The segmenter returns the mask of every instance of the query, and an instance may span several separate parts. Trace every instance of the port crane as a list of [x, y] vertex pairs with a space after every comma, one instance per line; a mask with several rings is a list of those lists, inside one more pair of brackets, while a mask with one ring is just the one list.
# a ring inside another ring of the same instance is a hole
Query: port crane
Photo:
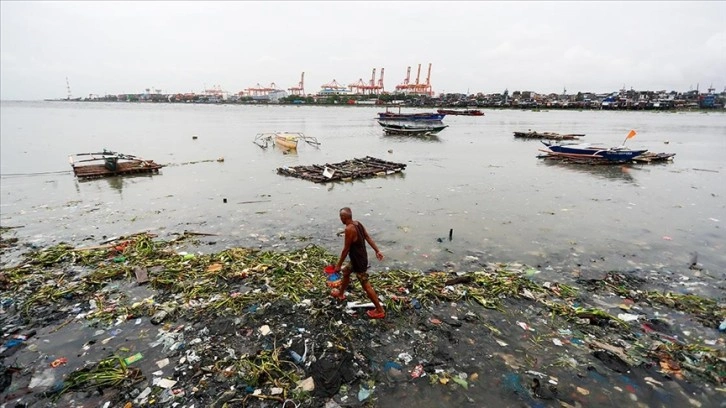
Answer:
[[411, 66], [408, 67], [406, 77], [402, 83], [396, 86], [396, 92], [407, 94], [432, 96], [433, 92], [431, 82], [431, 73], [432, 65], [430, 62], [429, 64], [427, 76], [425, 83], [421, 83], [420, 79], [421, 69], [421, 64], [418, 65], [417, 73], [415, 83], [410, 83]]
[[377, 95], [383, 92], [383, 84], [384, 68], [381, 68], [381, 75], [377, 82], [376, 79], [376, 68], [373, 68], [371, 78], [368, 83], [364, 82], [361, 77], [356, 83], [349, 84], [350, 91], [355, 94], [372, 95]]
[[304, 78], [305, 72], [302, 72], [301, 76], [300, 81], [298, 84], [298, 86], [289, 88], [287, 89], [290, 91], [291, 95], [301, 96], [305, 97], [304, 84]]
[[334, 78], [332, 82], [325, 84], [321, 85], [321, 94], [344, 94], [348, 92], [348, 88], [339, 84]]

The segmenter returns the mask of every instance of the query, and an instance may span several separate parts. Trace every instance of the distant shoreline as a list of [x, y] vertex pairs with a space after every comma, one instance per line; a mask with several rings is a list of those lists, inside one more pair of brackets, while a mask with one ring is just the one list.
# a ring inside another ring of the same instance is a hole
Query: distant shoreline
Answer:
[[252, 101], [234, 101], [200, 102], [192, 101], [185, 102], [177, 101], [119, 101], [84, 99], [43, 99], [41, 100], [0, 100], [0, 103], [15, 103], [60, 102], [93, 103], [126, 104], [161, 105], [232, 105], [255, 106], [299, 106], [330, 107], [334, 106], [341, 107], [351, 107], [406, 108], [431, 109], [441, 108], [454, 109], [466, 109], [513, 110], [548, 111], [550, 110], [565, 111], [596, 111], [600, 110], [607, 111], [645, 111], [668, 112], [726, 112], [726, 107], [701, 108], [692, 106], [684, 107], [635, 107], [631, 106], [621, 107], [581, 106], [521, 106], [517, 105], [505, 106], [494, 106], [486, 104], [475, 104], [463, 106], [452, 104], [428, 104], [420, 105], [398, 104], [389, 103], [385, 104], [355, 103], [303, 103], [281, 102], [276, 103]]

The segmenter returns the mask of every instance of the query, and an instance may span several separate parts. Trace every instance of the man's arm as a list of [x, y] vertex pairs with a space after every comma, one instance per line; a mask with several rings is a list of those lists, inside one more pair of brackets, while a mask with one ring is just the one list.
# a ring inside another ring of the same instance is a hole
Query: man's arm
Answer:
[[335, 270], [338, 271], [340, 270], [345, 259], [348, 255], [350, 248], [356, 233], [354, 225], [347, 225], [345, 229], [345, 233], [344, 246], [341, 252], [341, 254]]
[[370, 236], [365, 228], [363, 228], [364, 233], [365, 235], [365, 239], [371, 247], [372, 248], [374, 249], [375, 253], [376, 256], [379, 261], [383, 259], [384, 257], [383, 255], [378, 248], [374, 241]]

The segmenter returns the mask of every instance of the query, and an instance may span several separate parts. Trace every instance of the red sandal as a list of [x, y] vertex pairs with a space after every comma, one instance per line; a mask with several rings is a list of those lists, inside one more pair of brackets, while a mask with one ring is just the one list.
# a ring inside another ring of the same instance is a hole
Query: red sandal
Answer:
[[369, 318], [374, 319], [381, 319], [385, 318], [385, 311], [383, 311], [379, 312], [374, 309], [375, 310], [370, 310], [366, 312]]

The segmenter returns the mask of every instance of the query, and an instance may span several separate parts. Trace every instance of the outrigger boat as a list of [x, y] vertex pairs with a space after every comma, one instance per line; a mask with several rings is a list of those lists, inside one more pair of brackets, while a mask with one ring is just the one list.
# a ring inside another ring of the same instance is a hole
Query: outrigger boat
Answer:
[[379, 119], [384, 120], [412, 121], [439, 121], [443, 120], [446, 115], [438, 113], [403, 113], [383, 112], [379, 112]]
[[439, 109], [436, 111], [440, 114], [451, 115], [474, 116], [484, 116], [484, 114], [481, 110], [473, 109], [458, 110], [450, 109]]
[[588, 157], [604, 159], [608, 161], [617, 162], [630, 161], [647, 152], [647, 149], [634, 150], [624, 146], [609, 147], [599, 144], [591, 144], [587, 143], [575, 144], [557, 144], [545, 141], [541, 142], [552, 152], [557, 154], [574, 156], [574, 158], [584, 158]]
[[436, 134], [449, 126], [439, 122], [439, 124], [424, 124], [402, 123], [380, 121], [378, 122], [383, 128], [385, 133], [397, 135], [423, 135]]
[[433, 112], [411, 113], [401, 113], [400, 106], [398, 113], [390, 112], [387, 107], [386, 112], [378, 112], [378, 120], [412, 121], [442, 121], [446, 115], [441, 113]]
[[579, 143], [567, 143], [555, 144], [550, 142], [542, 141], [543, 144], [548, 147], [549, 151], [557, 155], [569, 156], [574, 159], [586, 159], [588, 158], [605, 160], [609, 162], [623, 162], [630, 161], [648, 152], [647, 149], [634, 150], [625, 146], [625, 142], [636, 135], [635, 131], [631, 130], [624, 140], [622, 145], [614, 147], [608, 147], [601, 144]]
[[109, 151], [104, 149], [102, 152], [94, 153], [80, 153], [69, 156], [69, 161], [71, 165], [75, 176], [80, 179], [89, 178], [93, 178], [144, 173], [157, 173], [163, 166], [151, 160], [145, 159], [135, 156]]
[[253, 142], [263, 148], [267, 148], [270, 143], [285, 150], [297, 150], [298, 142], [301, 140], [312, 146], [319, 147], [320, 143], [316, 138], [305, 135], [299, 132], [275, 132], [271, 133], [261, 133], [256, 136]]

